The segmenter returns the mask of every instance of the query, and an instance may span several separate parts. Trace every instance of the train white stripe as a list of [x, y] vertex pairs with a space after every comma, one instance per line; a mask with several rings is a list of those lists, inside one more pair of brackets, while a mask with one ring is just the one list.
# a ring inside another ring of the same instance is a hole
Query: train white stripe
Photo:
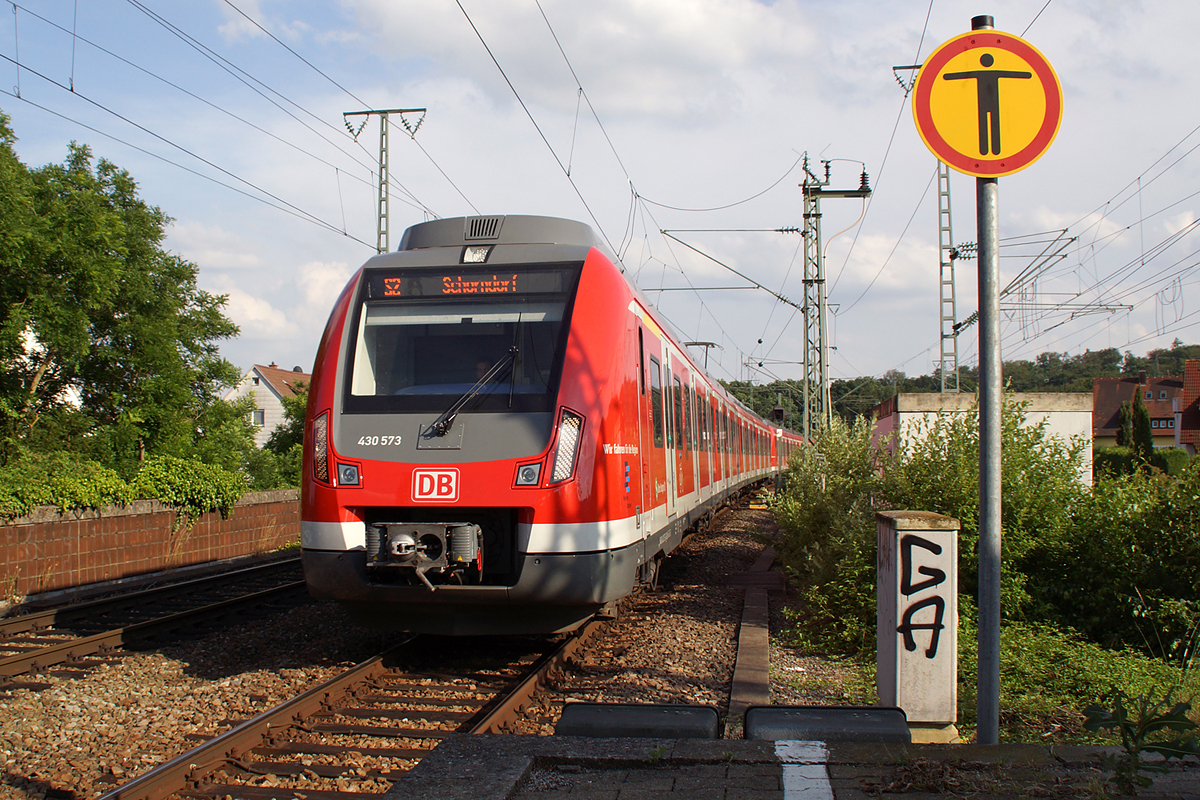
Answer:
[[621, 548], [642, 541], [642, 532], [638, 527], [634, 516], [618, 520], [576, 523], [547, 523], [518, 526], [518, 549], [527, 553], [560, 553], [593, 552]]
[[365, 524], [361, 521], [351, 522], [329, 522], [301, 521], [301, 544], [304, 549], [339, 551], [366, 550]]

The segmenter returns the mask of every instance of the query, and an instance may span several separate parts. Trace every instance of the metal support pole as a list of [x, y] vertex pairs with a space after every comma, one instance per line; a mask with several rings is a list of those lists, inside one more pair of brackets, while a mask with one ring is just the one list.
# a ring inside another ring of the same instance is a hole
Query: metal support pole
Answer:
[[390, 192], [389, 177], [390, 169], [388, 147], [389, 114], [385, 112], [380, 114], [379, 175], [379, 188], [377, 222], [377, 253], [384, 253], [390, 250], [389, 236], [389, 210]]
[[[976, 741], [980, 744], [998, 744], [999, 733], [1000, 646], [1002, 542], [1002, 416], [1003, 398], [999, 298], [998, 226], [998, 179], [977, 177], [978, 302], [980, 326], [979, 353], [980, 454], [979, 473], [979, 543], [977, 724]], [[992, 16], [980, 15], [972, 19], [972, 30], [992, 29], [994, 24]]]
[[998, 744], [999, 710], [1001, 567], [1001, 477], [1002, 454], [1001, 445], [1003, 392], [1000, 335], [998, 246], [998, 183], [996, 178], [977, 178], [977, 201], [980, 341], [979, 390], [980, 461], [979, 468], [979, 597], [977, 716], [977, 743]]
[[[387, 252], [390, 248], [389, 234], [390, 214], [389, 210], [390, 198], [389, 114], [401, 114], [401, 122], [410, 135], [414, 137], [423, 120], [426, 109], [378, 109], [349, 112], [343, 114], [347, 129], [356, 140], [367, 120], [372, 114], [380, 117], [378, 193], [377, 204], [377, 253]], [[421, 119], [411, 126], [402, 115], [408, 113], [421, 113]], [[356, 127], [350, 124], [349, 117], [362, 116], [366, 118]]]

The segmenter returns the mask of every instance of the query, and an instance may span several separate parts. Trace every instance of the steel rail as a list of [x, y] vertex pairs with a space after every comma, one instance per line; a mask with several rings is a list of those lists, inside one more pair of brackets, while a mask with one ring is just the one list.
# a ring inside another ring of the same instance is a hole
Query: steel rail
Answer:
[[104, 598], [67, 605], [36, 612], [0, 618], [0, 646], [4, 637], [32, 631], [37, 631], [59, 624], [76, 621], [108, 612], [135, 608], [150, 601], [207, 591], [213, 587], [239, 580], [279, 572], [299, 566], [300, 558], [287, 558], [261, 565], [257, 565]]
[[[312, 726], [313, 717], [343, 713], [337, 709], [339, 699], [353, 695], [360, 686], [381, 681], [390, 671], [384, 663], [412, 642], [412, 638], [340, 674], [194, 748], [101, 796], [98, 800], [162, 800], [180, 792], [200, 794], [206, 791], [209, 777], [225, 766], [250, 772], [257, 771], [246, 759], [252, 751], [285, 752], [289, 747], [264, 744], [284, 729], [299, 727], [337, 732], [338, 726]], [[528, 667], [528, 674], [481, 711], [483, 718], [469, 729], [469, 733], [498, 733], [511, 724], [525, 704], [567, 660], [580, 651], [604, 626], [607, 620], [594, 618]], [[379, 796], [365, 793], [302, 789], [298, 791], [311, 800], [348, 800]], [[406, 736], [441, 739], [451, 735], [453, 731], [405, 729]], [[255, 797], [256, 787], [248, 786], [236, 796]], [[407, 758], [418, 758], [416, 751], [404, 750], [396, 753]], [[379, 735], [396, 734], [396, 729], [380, 728]], [[306, 743], [302, 749], [312, 751], [313, 745]], [[280, 794], [280, 787], [274, 787], [274, 794]]]
[[305, 581], [297, 581], [270, 589], [154, 619], [45, 647], [0, 659], [0, 679], [34, 672], [84, 656], [114, 649], [122, 645], [203, 621], [211, 621], [214, 616], [244, 606], [273, 601], [282, 596], [297, 593], [305, 588]]
[[529, 674], [511, 690], [469, 731], [473, 734], [500, 733], [510, 726], [522, 709], [546, 684], [569, 659], [587, 645], [606, 625], [607, 619], [593, 618], [549, 653], [543, 656], [533, 665]]
[[411, 639], [340, 674], [192, 749], [101, 796], [98, 800], [161, 800], [185, 789], [197, 789], [204, 778], [225, 764], [238, 761], [241, 757], [260, 745], [273, 729], [289, 727], [330, 706], [334, 699], [344, 696], [351, 687], [379, 678], [388, 671], [384, 660], [407, 645]]

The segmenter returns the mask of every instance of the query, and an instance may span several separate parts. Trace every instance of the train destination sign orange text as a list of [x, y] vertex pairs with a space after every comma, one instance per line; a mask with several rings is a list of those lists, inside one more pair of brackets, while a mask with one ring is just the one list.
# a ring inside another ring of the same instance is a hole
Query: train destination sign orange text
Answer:
[[526, 295], [544, 293], [560, 293], [569, 289], [574, 277], [572, 269], [560, 267], [538, 268], [519, 267], [505, 271], [456, 268], [452, 270], [428, 269], [406, 270], [373, 270], [368, 273], [369, 297], [374, 300], [404, 300], [416, 298], [506, 295]]
[[1020, 37], [996, 30], [975, 30], [950, 40], [938, 47], [923, 63], [912, 92], [913, 111], [917, 129], [926, 145], [940, 160], [960, 172], [979, 177], [999, 177], [1024, 169], [1046, 151], [1058, 132], [1063, 106], [1061, 87], [1053, 68], [1037, 49]]

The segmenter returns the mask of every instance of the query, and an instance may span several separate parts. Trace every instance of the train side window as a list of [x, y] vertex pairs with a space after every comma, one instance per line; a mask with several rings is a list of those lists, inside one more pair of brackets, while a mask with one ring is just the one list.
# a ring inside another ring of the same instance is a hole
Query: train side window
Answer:
[[661, 381], [661, 365], [655, 357], [650, 356], [651, 367], [650, 372], [653, 437], [655, 447], [662, 447], [664, 443], [664, 431], [663, 416], [664, 412]]

